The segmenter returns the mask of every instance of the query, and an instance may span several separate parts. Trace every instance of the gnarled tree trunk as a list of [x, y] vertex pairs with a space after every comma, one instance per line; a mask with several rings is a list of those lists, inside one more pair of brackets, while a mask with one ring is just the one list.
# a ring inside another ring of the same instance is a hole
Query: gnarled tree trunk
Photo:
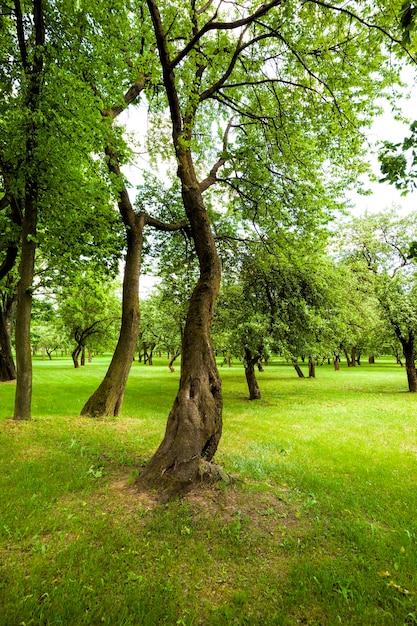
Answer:
[[222, 402], [221, 383], [211, 342], [211, 330], [214, 306], [220, 284], [221, 268], [207, 213], [189, 152], [178, 150], [179, 174], [182, 185], [182, 197], [199, 261], [200, 275], [190, 300], [182, 342], [181, 375], [179, 389], [169, 416], [164, 438], [158, 449], [138, 479], [137, 484], [141, 489], [157, 489], [160, 494], [167, 497], [187, 491], [198, 482], [218, 475], [218, 468], [209, 463], [216, 451], [222, 430]]

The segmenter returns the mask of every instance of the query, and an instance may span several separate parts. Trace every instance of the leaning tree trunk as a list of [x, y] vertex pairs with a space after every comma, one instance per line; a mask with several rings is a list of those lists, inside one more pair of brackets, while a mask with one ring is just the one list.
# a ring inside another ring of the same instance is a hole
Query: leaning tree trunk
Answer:
[[126, 384], [133, 359], [139, 332], [139, 281], [140, 273], [144, 222], [143, 218], [127, 231], [127, 250], [123, 284], [122, 319], [118, 342], [113, 356], [105, 377], [97, 389], [82, 408], [81, 415], [100, 416], [115, 416], [119, 415], [123, 401]]
[[182, 196], [199, 262], [200, 276], [190, 299], [182, 343], [181, 374], [179, 388], [173, 407], [169, 415], [164, 439], [137, 481], [140, 489], [156, 489], [163, 498], [184, 492], [203, 480], [210, 480], [220, 475], [217, 467], [210, 462], [216, 451], [222, 430], [222, 400], [221, 385], [211, 341], [211, 330], [214, 306], [220, 285], [221, 269], [209, 220], [190, 155], [187, 151], [178, 150], [179, 174], [182, 185]]
[[261, 398], [261, 394], [255, 373], [255, 366], [259, 361], [259, 356], [254, 357], [249, 349], [245, 347], [245, 353], [244, 364], [245, 374], [248, 387], [249, 395], [249, 400], [257, 400]]
[[297, 361], [298, 360], [293, 360], [292, 364], [297, 373], [298, 377], [303, 378], [305, 377], [303, 372], [300, 367]]

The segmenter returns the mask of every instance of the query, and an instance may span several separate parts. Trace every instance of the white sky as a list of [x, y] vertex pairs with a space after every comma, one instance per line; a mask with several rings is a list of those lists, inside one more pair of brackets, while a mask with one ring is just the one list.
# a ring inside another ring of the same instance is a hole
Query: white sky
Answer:
[[[409, 86], [406, 91], [407, 98], [402, 99], [400, 104], [403, 115], [408, 119], [409, 123], [402, 123], [396, 120], [387, 103], [384, 114], [375, 120], [371, 130], [367, 135], [370, 142], [375, 145], [381, 141], [390, 141], [399, 144], [409, 133], [409, 124], [417, 118], [417, 80], [410, 71]], [[353, 213], [360, 215], [366, 211], [373, 212], [381, 211], [394, 205], [400, 207], [406, 212], [417, 208], [417, 192], [410, 193], [404, 196], [392, 185], [385, 183], [372, 182], [366, 185], [374, 192], [369, 196], [363, 196], [353, 193], [348, 195], [354, 204]], [[377, 156], [370, 153], [370, 159], [373, 171], [377, 176], [381, 177]]]

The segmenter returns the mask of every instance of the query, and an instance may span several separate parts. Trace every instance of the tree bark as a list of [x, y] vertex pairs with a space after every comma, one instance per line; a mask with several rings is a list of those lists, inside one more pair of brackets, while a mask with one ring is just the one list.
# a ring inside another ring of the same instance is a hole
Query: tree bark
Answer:
[[13, 357], [11, 341], [13, 316], [16, 302], [16, 294], [11, 297], [6, 295], [3, 299], [3, 303], [0, 307], [0, 381], [2, 382], [11, 381], [16, 379], [16, 369]]
[[415, 365], [415, 346], [414, 335], [410, 332], [407, 340], [403, 338], [400, 340], [403, 348], [403, 352], [405, 360], [405, 364], [407, 376], [408, 386], [409, 391], [414, 393], [417, 392], [417, 373]]
[[[81, 411], [81, 415], [89, 415], [93, 417], [102, 416], [119, 416], [122, 405], [127, 381], [133, 360], [139, 332], [139, 282], [142, 250], [144, 219], [143, 214], [135, 219], [129, 219], [130, 228], [126, 228], [127, 246], [123, 284], [122, 319], [118, 342], [109, 367], [103, 380], [97, 389], [87, 401]], [[130, 206], [130, 201], [121, 195], [119, 203], [128, 201]], [[134, 217], [129, 214], [129, 218]]]
[[245, 357], [244, 362], [245, 374], [248, 387], [249, 395], [249, 400], [257, 400], [261, 398], [261, 395], [255, 373], [255, 366], [259, 361], [259, 356], [254, 357], [249, 349], [245, 347]]
[[209, 220], [192, 162], [190, 153], [177, 148], [178, 172], [182, 187], [182, 197], [199, 261], [200, 275], [190, 299], [182, 343], [181, 375], [179, 389], [169, 416], [164, 438], [158, 449], [136, 482], [141, 489], [156, 489], [163, 498], [185, 492], [203, 480], [212, 480], [220, 476], [218, 468], [210, 463], [217, 449], [222, 430], [222, 402], [221, 383], [211, 342], [211, 329], [214, 306], [220, 285], [221, 268]]
[[315, 363], [314, 359], [310, 358], [309, 359], [308, 364], [309, 378], [315, 378]]
[[343, 349], [347, 362], [348, 367], [353, 367], [354, 365], [354, 363], [352, 361], [346, 348], [344, 347]]
[[293, 360], [292, 364], [297, 373], [298, 377], [303, 378], [305, 377], [303, 372], [300, 367], [297, 361], [295, 360]]
[[26, 104], [32, 115], [26, 133], [25, 160], [25, 184], [23, 202], [24, 211], [22, 219], [21, 256], [19, 268], [19, 280], [17, 291], [16, 328], [15, 332], [16, 364], [17, 375], [14, 414], [14, 420], [26, 420], [31, 418], [32, 386], [32, 359], [30, 343], [30, 328], [32, 305], [32, 297], [36, 244], [39, 186], [39, 170], [41, 163], [34, 163], [34, 155], [38, 146], [38, 127], [34, 117], [38, 109], [43, 69], [43, 51], [45, 40], [45, 33], [42, 0], [34, 0], [33, 6], [34, 37], [35, 41], [33, 63], [29, 64], [20, 2], [15, 0], [15, 10], [18, 41], [23, 69], [28, 82]]

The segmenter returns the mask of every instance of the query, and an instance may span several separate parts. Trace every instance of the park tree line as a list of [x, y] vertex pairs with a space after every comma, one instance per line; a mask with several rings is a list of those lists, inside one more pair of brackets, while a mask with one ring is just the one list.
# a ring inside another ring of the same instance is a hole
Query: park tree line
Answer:
[[[31, 323], [34, 294], [44, 292], [68, 295], [74, 285], [84, 298], [91, 273], [102, 286], [117, 274], [122, 256], [124, 265], [119, 334], [107, 375], [83, 408], [82, 415], [118, 415], [139, 335], [139, 282], [144, 252], [156, 256], [167, 271], [178, 237], [184, 265], [193, 257], [184, 321], [181, 325], [181, 378], [163, 442], [139, 478], [140, 488], [156, 488], [170, 494], [219, 475], [213, 460], [222, 431], [222, 393], [212, 340], [215, 305], [223, 278], [223, 295], [232, 290], [243, 305], [233, 318], [243, 321], [233, 334], [247, 337], [243, 356], [249, 369], [259, 361], [258, 351], [266, 350], [257, 337], [274, 342], [295, 361], [304, 353], [314, 364], [322, 345], [331, 344], [335, 321], [324, 315], [327, 300], [337, 280], [324, 252], [324, 233], [334, 214], [343, 207], [346, 190], [353, 188], [368, 166], [363, 134], [378, 111], [377, 97], [392, 94], [402, 66], [415, 61], [414, 3], [390, 1], [361, 3], [357, 10], [331, 2], [275, 0], [265, 4], [185, 2], [180, 6], [154, 0], [104, 3], [58, 0], [2, 3], [0, 45], [5, 66], [1, 78], [0, 174], [1, 264], [1, 353], [12, 377], [14, 365], [7, 348], [14, 319], [16, 366], [15, 419], [30, 419], [32, 382]], [[412, 277], [412, 262], [399, 268], [378, 254], [366, 267], [376, 285], [372, 292], [403, 349], [412, 387], [410, 318], [393, 319], [411, 289], [401, 284], [401, 276]], [[135, 202], [122, 168], [133, 161], [135, 151], [119, 123], [123, 112], [137, 106], [146, 112], [148, 164], [158, 175], [153, 179], [144, 177]], [[79, 358], [87, 342], [83, 332], [90, 328], [97, 337], [105, 331], [94, 321], [84, 329], [77, 328]], [[242, 309], [256, 303], [258, 317], [252, 325], [242, 318]], [[345, 263], [358, 264], [355, 250], [340, 250]], [[100, 324], [110, 328], [117, 316], [103, 310]], [[362, 267], [349, 271], [349, 281], [362, 272]], [[384, 170], [394, 177], [396, 159]], [[386, 158], [399, 146], [387, 146]], [[358, 295], [355, 311], [365, 305]], [[289, 297], [284, 309], [283, 292]]]

